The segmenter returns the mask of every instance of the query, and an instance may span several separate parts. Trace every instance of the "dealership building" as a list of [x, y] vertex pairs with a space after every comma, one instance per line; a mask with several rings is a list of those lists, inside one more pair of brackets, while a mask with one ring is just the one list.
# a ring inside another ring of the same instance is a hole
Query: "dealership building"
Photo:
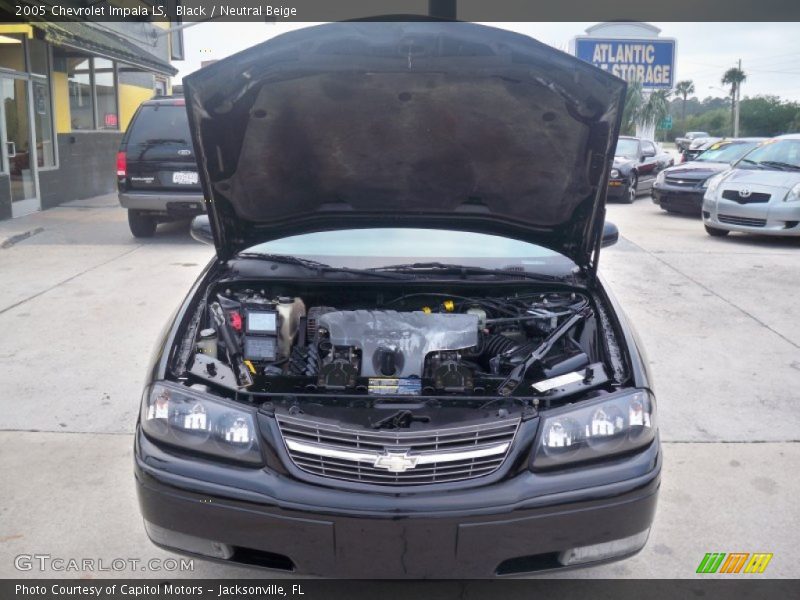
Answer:
[[64, 202], [110, 192], [115, 189], [115, 156], [121, 137], [139, 104], [146, 99], [171, 92], [171, 79], [177, 72], [169, 60], [183, 60], [182, 32], [166, 22], [62, 22], [0, 23], [0, 219], [8, 219], [55, 206]]

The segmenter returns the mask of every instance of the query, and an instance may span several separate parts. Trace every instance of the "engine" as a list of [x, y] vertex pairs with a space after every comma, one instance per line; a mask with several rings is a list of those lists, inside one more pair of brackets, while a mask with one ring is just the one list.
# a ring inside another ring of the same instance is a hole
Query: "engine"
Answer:
[[476, 349], [478, 342], [478, 316], [470, 314], [435, 314], [418, 311], [412, 312], [357, 310], [327, 312], [320, 317], [318, 335], [329, 357], [320, 370], [319, 386], [330, 389], [343, 389], [343, 383], [354, 385], [356, 377], [378, 378], [421, 379], [426, 374], [426, 359], [430, 357], [435, 364], [445, 352], [457, 362], [461, 350]]
[[532, 293], [496, 298], [419, 293], [387, 298], [377, 293], [373, 301], [350, 293], [348, 297], [276, 295], [264, 290], [225, 290], [215, 294], [198, 317], [194, 359], [187, 359], [190, 374], [201, 381], [251, 391], [382, 396], [461, 395], [478, 396], [484, 394], [535, 395], [538, 390], [570, 390], [609, 382], [602, 362], [597, 355], [597, 327], [586, 297], [572, 293]]
[[427, 314], [423, 312], [409, 312], [358, 310], [332, 312], [322, 315], [319, 322], [323, 333], [334, 349], [350, 348], [360, 356], [360, 375], [368, 377], [384, 376], [407, 377], [422, 377], [426, 358], [431, 352], [456, 351], [476, 347], [478, 343], [478, 316], [467, 314]]

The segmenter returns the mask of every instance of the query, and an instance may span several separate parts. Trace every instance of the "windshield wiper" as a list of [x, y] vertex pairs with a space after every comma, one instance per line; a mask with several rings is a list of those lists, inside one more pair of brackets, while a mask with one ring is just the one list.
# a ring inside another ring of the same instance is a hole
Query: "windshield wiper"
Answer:
[[800, 170], [800, 166], [784, 162], [778, 161], [760, 161], [760, 164], [782, 169]]
[[237, 258], [258, 260], [298, 266], [315, 271], [319, 274], [326, 273], [335, 272], [386, 278], [387, 279], [413, 279], [413, 276], [399, 273], [385, 272], [377, 272], [371, 269], [361, 269], [342, 267], [336, 267], [320, 262], [308, 259], [287, 255], [255, 253], [249, 253], [246, 252], [237, 254]]
[[532, 273], [523, 270], [499, 269], [434, 262], [419, 262], [413, 263], [386, 266], [369, 269], [369, 271], [376, 272], [415, 273], [433, 272], [441, 274], [451, 274], [464, 276], [473, 275], [501, 275], [512, 277], [554, 282], [561, 281], [559, 277], [552, 275]]
[[740, 162], [743, 162], [757, 166], [759, 168], [763, 168], [759, 162], [758, 161], [754, 161], [750, 159], [744, 158], [742, 158]]
[[144, 143], [146, 144], [175, 143], [185, 144], [189, 143], [185, 139], [177, 138], [152, 138], [150, 139], [146, 139]]

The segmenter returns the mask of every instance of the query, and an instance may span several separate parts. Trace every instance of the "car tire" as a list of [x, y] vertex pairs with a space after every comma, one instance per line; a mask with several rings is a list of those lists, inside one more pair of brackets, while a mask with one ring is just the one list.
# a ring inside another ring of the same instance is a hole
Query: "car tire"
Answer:
[[623, 202], [628, 204], [632, 204], [635, 200], [638, 192], [637, 185], [638, 187], [638, 178], [636, 173], [632, 172], [630, 176], [629, 183], [624, 196], [623, 197]]
[[705, 229], [708, 235], [715, 237], [723, 237], [728, 235], [730, 231], [711, 227], [705, 224]]
[[152, 216], [147, 214], [146, 212], [134, 210], [128, 210], [128, 221], [130, 230], [134, 237], [141, 238], [147, 238], [152, 237], [155, 233], [157, 225], [156, 219]]

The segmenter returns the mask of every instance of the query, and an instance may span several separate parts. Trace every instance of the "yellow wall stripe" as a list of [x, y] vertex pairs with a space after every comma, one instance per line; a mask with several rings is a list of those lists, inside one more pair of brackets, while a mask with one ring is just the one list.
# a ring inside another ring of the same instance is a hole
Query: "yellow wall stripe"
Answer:
[[128, 84], [119, 84], [119, 122], [121, 132], [126, 130], [136, 110], [142, 102], [153, 97], [154, 93], [154, 89], [136, 86]]

